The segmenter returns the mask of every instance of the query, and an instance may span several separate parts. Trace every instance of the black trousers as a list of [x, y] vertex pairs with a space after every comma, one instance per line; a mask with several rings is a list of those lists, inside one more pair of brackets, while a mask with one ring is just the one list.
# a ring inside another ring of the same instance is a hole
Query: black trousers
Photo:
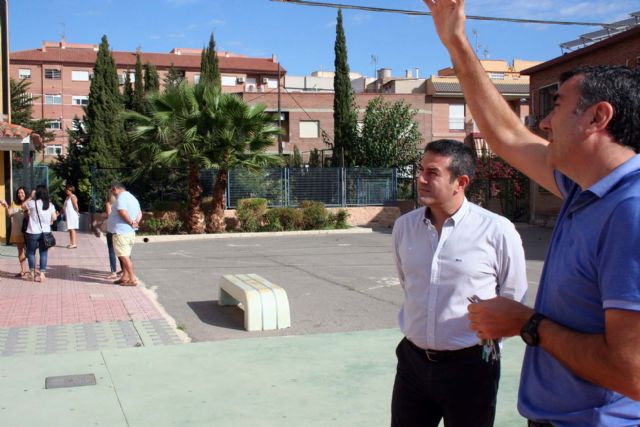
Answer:
[[450, 356], [437, 357], [428, 357], [424, 350], [420, 349], [404, 338], [397, 347], [396, 352], [398, 363], [392, 398], [392, 427], [437, 427], [443, 417], [445, 427], [493, 427], [495, 415], [497, 393], [500, 374], [500, 361], [485, 362], [482, 358], [482, 348], [452, 352]]

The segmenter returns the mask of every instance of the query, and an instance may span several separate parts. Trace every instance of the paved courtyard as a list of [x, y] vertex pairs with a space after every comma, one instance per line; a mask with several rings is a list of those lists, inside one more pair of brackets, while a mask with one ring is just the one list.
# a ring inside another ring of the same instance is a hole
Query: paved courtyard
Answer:
[[[134, 260], [137, 273], [158, 295], [159, 302], [194, 341], [205, 341], [280, 335], [296, 335], [391, 328], [397, 327], [397, 315], [402, 299], [391, 249], [391, 235], [389, 230], [362, 234], [330, 234], [314, 236], [264, 236], [249, 238], [224, 238], [154, 243], [154, 238], [135, 247]], [[256, 273], [286, 289], [291, 307], [292, 327], [284, 330], [264, 332], [246, 332], [243, 328], [243, 313], [239, 308], [218, 306], [218, 282], [221, 274]], [[520, 230], [527, 255], [527, 273], [531, 288], [528, 297], [529, 303], [533, 301], [550, 233], [550, 229], [522, 226]]]
[[[145, 286], [122, 289], [105, 280], [107, 265], [106, 246], [100, 239], [82, 233], [77, 251], [58, 247], [51, 251], [49, 277], [45, 284], [23, 282], [11, 276], [17, 269], [14, 247], [0, 247], [0, 341], [0, 425], [13, 426], [235, 426], [389, 426], [389, 400], [395, 369], [394, 347], [402, 336], [395, 324], [401, 296], [390, 252], [389, 231], [360, 234], [334, 234], [279, 237], [268, 235], [252, 238], [216, 238], [172, 242], [137, 244], [134, 255], [137, 271]], [[243, 311], [234, 307], [218, 307], [217, 282], [221, 274], [255, 272], [286, 288], [291, 306], [292, 328], [271, 332], [246, 332], [242, 327]], [[523, 344], [518, 338], [505, 341], [496, 427], [525, 425], [515, 408]], [[522, 228], [528, 259], [529, 281], [537, 281], [549, 229]], [[94, 375], [95, 385], [55, 389], [45, 389], [45, 379], [65, 375]], [[66, 245], [66, 234], [58, 233], [59, 246]], [[184, 330], [194, 342], [185, 344]]]

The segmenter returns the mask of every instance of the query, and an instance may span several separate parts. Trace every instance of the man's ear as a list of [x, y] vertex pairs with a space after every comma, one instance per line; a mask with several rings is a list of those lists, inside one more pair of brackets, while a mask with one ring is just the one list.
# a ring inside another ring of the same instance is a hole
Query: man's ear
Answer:
[[590, 129], [595, 132], [601, 132], [606, 131], [607, 127], [613, 116], [614, 112], [613, 106], [607, 102], [603, 101], [596, 103], [593, 107], [592, 119], [590, 125]]
[[465, 175], [461, 175], [456, 179], [457, 183], [457, 189], [463, 191], [464, 191], [469, 184], [470, 180], [469, 176]]

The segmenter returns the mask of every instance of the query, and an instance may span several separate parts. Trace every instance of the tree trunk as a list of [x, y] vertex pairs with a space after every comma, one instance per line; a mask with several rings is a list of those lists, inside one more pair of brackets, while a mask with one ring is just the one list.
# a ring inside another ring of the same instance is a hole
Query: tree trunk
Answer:
[[200, 234], [204, 232], [204, 217], [201, 206], [202, 189], [199, 178], [199, 172], [197, 167], [190, 166], [189, 169], [188, 185], [189, 183], [188, 194], [188, 208], [187, 231], [191, 234]]
[[213, 189], [213, 195], [212, 208], [207, 219], [207, 233], [220, 233], [225, 231], [226, 227], [225, 216], [224, 216], [226, 205], [226, 194], [228, 178], [228, 170], [220, 169], [217, 173], [216, 180]]

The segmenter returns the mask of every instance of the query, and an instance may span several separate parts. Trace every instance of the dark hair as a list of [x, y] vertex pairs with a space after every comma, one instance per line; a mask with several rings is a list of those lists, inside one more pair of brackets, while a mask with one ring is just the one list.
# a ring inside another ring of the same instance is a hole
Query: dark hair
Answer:
[[637, 154], [640, 150], [640, 71], [630, 69], [624, 66], [588, 66], [580, 67], [564, 73], [560, 77], [561, 84], [575, 76], [583, 76], [584, 78], [580, 84], [580, 96], [577, 106], [577, 112], [580, 113], [590, 106], [603, 101], [612, 105], [614, 113], [612, 118], [607, 127], [608, 131], [618, 144], [632, 148]]
[[22, 186], [21, 186], [16, 189], [15, 194], [14, 203], [18, 205], [22, 205], [23, 201], [20, 200], [18, 194], [20, 190], [23, 190], [25, 196], [25, 200], [27, 197], [27, 193], [24, 187]]
[[452, 176], [452, 180], [464, 175], [468, 176], [471, 182], [475, 174], [476, 164], [471, 148], [459, 141], [446, 139], [441, 139], [430, 142], [425, 148], [425, 153], [429, 152], [452, 158], [448, 169]]
[[35, 200], [42, 200], [42, 208], [43, 210], [47, 210], [49, 208], [50, 202], [48, 190], [46, 186], [42, 185], [38, 185], [36, 188]]
[[111, 184], [110, 189], [125, 189], [125, 186], [120, 182], [116, 181]]
[[73, 184], [69, 183], [68, 183], [65, 188], [67, 190], [71, 190], [69, 191], [74, 192], [75, 190], [75, 186]]

